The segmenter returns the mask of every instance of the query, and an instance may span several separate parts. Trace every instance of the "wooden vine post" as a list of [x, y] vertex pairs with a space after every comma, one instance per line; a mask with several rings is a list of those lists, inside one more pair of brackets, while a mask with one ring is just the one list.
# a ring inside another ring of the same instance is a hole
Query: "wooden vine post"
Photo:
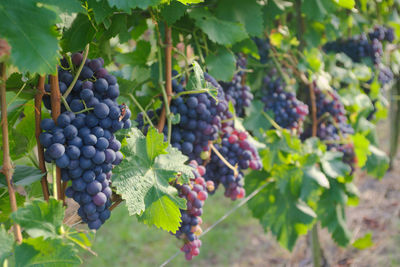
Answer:
[[[163, 131], [165, 124], [166, 117], [169, 109], [169, 105], [172, 97], [172, 47], [171, 28], [166, 23], [165, 26], [165, 44], [164, 42], [165, 48], [165, 87], [167, 96], [167, 100], [164, 104], [164, 108], [161, 113], [159, 121], [157, 127], [158, 131], [161, 132]], [[160, 65], [163, 62], [159, 62]], [[170, 118], [168, 118], [168, 121], [170, 121]], [[171, 125], [167, 126], [171, 127]]]
[[[57, 123], [57, 119], [60, 114], [61, 108], [61, 93], [60, 95], [58, 76], [57, 71], [54, 75], [50, 75], [49, 77], [51, 90], [51, 103], [52, 117], [55, 123]], [[61, 176], [61, 169], [58, 167], [56, 167], [56, 177], [54, 177], [53, 184], [55, 181], [55, 185], [57, 189], [57, 199], [60, 200], [64, 199], [64, 194], [62, 189]]]
[[45, 76], [40, 76], [38, 81], [37, 92], [35, 96], [35, 133], [37, 144], [38, 155], [39, 163], [39, 167], [43, 175], [41, 181], [43, 196], [47, 202], [49, 198], [49, 192], [47, 178], [47, 172], [45, 164], [44, 155], [44, 149], [40, 142], [39, 137], [42, 130], [40, 126], [42, 112], [41, 107], [42, 99], [45, 93], [44, 87], [45, 83]]
[[[7, 80], [6, 71], [6, 63], [0, 63], [0, 70], [1, 82], [0, 86], [1, 106], [1, 118], [2, 130], [3, 152], [3, 163], [2, 172], [6, 178], [8, 189], [10, 201], [11, 208], [12, 212], [17, 211], [17, 203], [12, 179], [13, 169], [11, 162], [9, 147], [8, 126], [7, 114], [6, 91], [6, 78]], [[17, 243], [22, 243], [22, 238], [21, 229], [18, 224], [14, 224], [13, 228], [14, 234], [15, 239]]]
[[[317, 132], [318, 124], [315, 91], [315, 85], [313, 81], [309, 81], [305, 75], [301, 73], [300, 77], [303, 82], [308, 87], [311, 107], [312, 132], [312, 137], [317, 137]], [[320, 267], [322, 262], [323, 254], [318, 235], [318, 222], [312, 228], [310, 237], [312, 246], [313, 267]], [[304, 20], [302, 16], [301, 6], [302, 0], [295, 0], [294, 3], [296, 15], [297, 25], [297, 35], [300, 42], [299, 49], [302, 52], [305, 46], [304, 34], [305, 30], [305, 25]]]

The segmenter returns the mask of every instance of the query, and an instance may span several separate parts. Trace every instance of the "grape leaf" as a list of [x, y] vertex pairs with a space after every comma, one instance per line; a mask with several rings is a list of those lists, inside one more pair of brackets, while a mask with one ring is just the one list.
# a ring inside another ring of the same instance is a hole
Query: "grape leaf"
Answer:
[[10, 256], [13, 248], [14, 240], [12, 235], [8, 233], [7, 232], [4, 227], [4, 225], [0, 225], [0, 265], [2, 265], [4, 260]]
[[339, 152], [337, 152], [329, 151], [325, 153], [321, 159], [321, 166], [325, 174], [332, 178], [343, 177], [348, 173], [349, 173], [351, 169], [350, 166], [342, 161], [343, 153]]
[[[8, 191], [5, 193], [0, 195], [0, 223], [3, 223], [7, 221], [12, 212], [10, 204], [10, 200]], [[15, 194], [17, 202], [17, 206], [19, 207], [23, 205], [25, 201], [25, 197], [16, 192]]]
[[321, 222], [322, 227], [326, 227], [331, 234], [336, 243], [341, 246], [346, 246], [349, 242], [351, 238], [351, 234], [347, 228], [345, 217], [345, 212], [344, 208], [346, 204], [348, 199], [344, 190], [344, 185], [339, 183], [334, 179], [329, 179], [330, 183], [330, 188], [325, 190], [322, 194], [317, 204], [317, 211], [318, 217]]
[[77, 251], [73, 245], [68, 244], [64, 242], [60, 239], [44, 239], [43, 237], [33, 238], [25, 239], [21, 245], [14, 245], [15, 255], [15, 262], [17, 267], [34, 266], [64, 267], [76, 266], [82, 263], [81, 259], [77, 255]]
[[93, 10], [94, 16], [95, 19], [97, 23], [102, 23], [105, 19], [111, 15], [114, 10], [108, 4], [107, 0], [101, 0], [100, 2], [97, 0], [87, 0], [89, 8]]
[[316, 166], [309, 166], [303, 169], [304, 177], [306, 179], [311, 179], [318, 183], [321, 187], [329, 188], [329, 182], [327, 178], [324, 173], [319, 170]]
[[236, 63], [235, 56], [229, 50], [224, 47], [219, 47], [214, 55], [210, 53], [205, 60], [209, 74], [213, 76], [215, 79], [225, 81], [230, 81], [234, 74], [236, 67]]
[[[22, 165], [16, 165], [14, 171], [12, 178], [13, 180], [14, 185], [24, 186], [29, 185], [36, 181], [40, 180], [43, 175], [41, 171], [35, 167], [28, 166]], [[7, 183], [4, 174], [0, 173], [0, 188], [3, 187], [7, 187]]]
[[374, 244], [372, 240], [372, 234], [370, 233], [368, 233], [363, 236], [364, 237], [359, 238], [355, 241], [353, 242], [352, 246], [360, 250], [362, 250], [373, 246]]
[[65, 31], [63, 35], [62, 41], [62, 45], [65, 51], [74, 52], [84, 49], [85, 45], [91, 42], [96, 32], [96, 30], [93, 26], [88, 17], [88, 16], [81, 13], [80, 12], [73, 22], [70, 28]]
[[260, 139], [260, 140], [264, 138], [262, 133], [270, 128], [271, 124], [268, 119], [267, 119], [263, 113], [264, 108], [264, 104], [259, 100], [255, 100], [252, 104], [249, 109], [249, 114], [245, 119], [243, 123], [247, 130], [251, 131], [254, 135]]
[[235, 22], [239, 22], [244, 25], [248, 34], [251, 36], [261, 35], [264, 29], [263, 25], [263, 21], [261, 7], [256, 0], [249, 0], [245, 1], [241, 0], [224, 0], [219, 2], [216, 10], [216, 14], [218, 18], [229, 21]]
[[[302, 201], [296, 198], [291, 192], [289, 188], [282, 194], [275, 182], [272, 182], [267, 185], [254, 197], [247, 203], [254, 217], [258, 218], [261, 224], [266, 230], [270, 229], [272, 233], [276, 236], [280, 244], [290, 250], [292, 250], [299, 235], [306, 234], [309, 228], [311, 227], [316, 215], [314, 211]], [[257, 172], [253, 171], [248, 175], [246, 177], [246, 182], [245, 187], [247, 192], [252, 192], [261, 186], [266, 183], [266, 178], [268, 177], [268, 173], [264, 172]]]
[[377, 178], [382, 178], [386, 172], [389, 166], [389, 160], [386, 154], [381, 150], [375, 146], [371, 145], [370, 144], [369, 149], [371, 153], [368, 157], [367, 161], [363, 169], [365, 169], [368, 173], [369, 174], [374, 176]]
[[162, 0], [108, 0], [109, 5], [112, 7], [114, 6], [119, 9], [129, 13], [131, 12], [131, 9], [138, 8], [145, 9], [149, 7], [150, 6], [154, 6], [158, 5], [161, 1]]
[[239, 23], [235, 23], [230, 21], [221, 20], [212, 15], [209, 11], [201, 8], [197, 8], [192, 10], [188, 15], [195, 20], [195, 23], [213, 42], [224, 45], [230, 45], [245, 39], [248, 37], [243, 25]]
[[36, 0], [36, 3], [41, 3], [45, 5], [48, 5], [57, 10], [57, 13], [64, 13], [62, 12], [68, 13], [72, 13], [83, 12], [84, 10], [79, 1], [77, 0], [62, 1], [56, 0]]
[[58, 51], [59, 49], [57, 37], [57, 33], [54, 26], [58, 20], [57, 14], [51, 10], [47, 9], [43, 6], [37, 6], [33, 1], [15, 0], [4, 0], [0, 2], [0, 35], [7, 40], [12, 48], [11, 53], [11, 58], [14, 65], [18, 67], [21, 72], [36, 72], [42, 74], [55, 72], [59, 56]]
[[41, 200], [34, 200], [23, 207], [19, 209], [11, 215], [12, 219], [17, 223], [32, 237], [36, 237], [43, 236], [44, 238], [57, 236], [63, 220], [64, 216], [64, 210], [62, 202], [56, 200], [51, 198], [48, 202]]
[[354, 145], [354, 149], [356, 156], [357, 160], [357, 164], [360, 168], [364, 166], [366, 162], [368, 157], [371, 153], [369, 150], [369, 147], [370, 143], [366, 137], [361, 134], [357, 133], [357, 134], [351, 136]]
[[117, 61], [122, 64], [127, 64], [135, 66], [136, 65], [144, 66], [146, 63], [151, 51], [151, 44], [148, 42], [143, 40], [139, 40], [137, 43], [135, 50], [132, 52], [122, 54], [118, 54], [116, 57], [116, 61]]
[[164, 5], [162, 9], [161, 10], [161, 15], [169, 25], [172, 25], [184, 15], [188, 7], [178, 1], [171, 1], [173, 2], [167, 5]]
[[185, 209], [185, 200], [179, 197], [176, 189], [169, 184], [179, 174], [182, 183], [186, 183], [189, 179], [193, 177], [192, 168], [184, 164], [189, 159], [176, 149], [166, 145], [163, 141], [163, 134], [157, 133], [154, 128], [150, 128], [146, 137], [137, 129], [132, 129], [129, 135], [126, 139], [126, 145], [121, 150], [125, 157], [124, 161], [113, 169], [113, 184], [118, 192], [125, 201], [130, 215], [136, 214], [140, 215], [139, 219], [147, 224], [152, 224], [167, 231], [175, 232], [178, 230], [181, 220], [180, 218], [181, 214], [179, 209]]
[[204, 0], [176, 0], [186, 5], [187, 4], [195, 4], [204, 2]]
[[332, 1], [342, 7], [349, 9], [353, 9], [355, 6], [355, 0], [334, 0]]

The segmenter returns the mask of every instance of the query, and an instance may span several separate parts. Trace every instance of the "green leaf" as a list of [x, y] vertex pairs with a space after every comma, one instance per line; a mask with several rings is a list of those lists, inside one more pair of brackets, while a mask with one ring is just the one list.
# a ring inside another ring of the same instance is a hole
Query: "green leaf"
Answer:
[[4, 260], [10, 256], [12, 255], [12, 251], [14, 242], [13, 236], [6, 231], [4, 227], [4, 225], [0, 225], [0, 264], [2, 265]]
[[322, 187], [329, 188], [329, 182], [327, 178], [324, 173], [319, 170], [316, 166], [312, 166], [304, 169], [303, 170], [305, 179], [312, 179]]
[[[313, 221], [316, 216], [315, 212], [303, 202], [299, 200], [288, 191], [286, 191], [283, 195], [280, 190], [276, 187], [276, 183], [272, 182], [267, 185], [254, 197], [247, 203], [252, 212], [253, 216], [259, 219], [261, 224], [266, 230], [270, 229], [272, 233], [276, 236], [280, 244], [286, 248], [292, 250], [299, 235], [306, 234], [308, 229], [312, 226]], [[246, 177], [246, 182], [245, 186], [247, 192], [252, 192], [266, 183], [266, 179], [269, 175], [265, 172], [257, 172], [253, 171], [248, 175]]]
[[313, 18], [313, 20], [319, 21], [323, 21], [323, 20], [328, 13], [325, 6], [326, 2], [325, 0], [307, 0], [302, 3], [301, 7], [302, 11], [306, 16], [306, 17]]
[[[10, 204], [10, 200], [8, 191], [5, 193], [0, 195], [0, 223], [2, 223], [6, 222], [9, 218], [12, 212]], [[17, 202], [17, 206], [19, 207], [23, 205], [25, 201], [25, 197], [16, 192], [15, 194]]]
[[239, 0], [223, 0], [219, 2], [216, 11], [217, 17], [224, 20], [235, 22], [239, 22], [245, 26], [247, 32], [250, 36], [254, 36], [261, 35], [264, 29], [263, 25], [263, 21], [261, 7], [256, 0], [245, 0], [247, 1]]
[[385, 153], [381, 150], [376, 147], [377, 146], [369, 145], [369, 150], [371, 153], [368, 157], [367, 161], [363, 169], [365, 169], [368, 173], [369, 174], [374, 176], [377, 178], [382, 178], [385, 174], [389, 166], [389, 159]]
[[126, 139], [127, 143], [121, 150], [125, 157], [121, 164], [117, 166], [113, 169], [113, 184], [116, 188], [117, 192], [124, 198], [130, 215], [136, 214], [141, 215], [139, 219], [148, 224], [152, 224], [167, 231], [175, 232], [178, 230], [181, 220], [180, 218], [181, 214], [179, 209], [185, 209], [185, 200], [179, 197], [177, 190], [168, 183], [175, 179], [179, 172], [182, 183], [188, 182], [189, 179], [193, 177], [192, 168], [184, 164], [189, 159], [175, 148], [167, 147], [163, 141], [163, 135], [156, 132], [155, 128], [150, 128], [146, 137], [137, 129], [132, 129], [129, 135]]
[[165, 5], [163, 6], [161, 10], [161, 15], [169, 25], [172, 25], [184, 15], [188, 7], [184, 5], [187, 3], [181, 3], [175, 0], [170, 3], [171, 4]]
[[59, 49], [57, 37], [57, 33], [54, 26], [57, 22], [58, 18], [55, 12], [38, 5], [31, 1], [21, 0], [4, 0], [0, 2], [0, 35], [7, 40], [12, 48], [11, 53], [11, 58], [14, 65], [18, 67], [21, 72], [36, 72], [42, 74], [55, 72], [59, 56], [58, 51]]
[[68, 13], [72, 13], [83, 12], [84, 10], [79, 1], [77, 0], [62, 1], [56, 0], [38, 0], [35, 2], [39, 3], [43, 3], [42, 4], [51, 6], [51, 7], [56, 9], [58, 12], [56, 13], [64, 13], [62, 12]]
[[321, 166], [325, 174], [332, 178], [343, 177], [348, 173], [349, 173], [351, 169], [349, 165], [345, 164], [342, 160], [343, 154], [344, 153], [338, 152], [327, 151], [323, 156], [321, 159]]
[[250, 131], [257, 137], [261, 140], [263, 137], [262, 133], [270, 128], [271, 124], [269, 120], [267, 119], [263, 113], [264, 108], [264, 104], [259, 100], [255, 100], [252, 104], [249, 109], [249, 114], [245, 119], [243, 123], [246, 129]]
[[114, 9], [110, 7], [107, 1], [108, 0], [100, 0], [102, 1], [96, 0], [90, 0], [86, 1], [88, 2], [89, 9], [92, 9], [94, 14], [94, 18], [96, 21], [96, 22], [100, 24], [101, 23], [108, 17], [112, 14], [113, 10]]
[[242, 24], [218, 19], [214, 16], [208, 11], [201, 8], [197, 8], [192, 10], [188, 15], [195, 20], [196, 26], [206, 33], [210, 40], [216, 43], [224, 45], [230, 45], [240, 41], [246, 39], [248, 36]]
[[355, 0], [331, 0], [335, 3], [342, 7], [349, 9], [353, 9], [355, 6]]
[[368, 157], [371, 153], [369, 150], [369, 147], [370, 143], [366, 137], [359, 133], [358, 133], [350, 137], [352, 140], [354, 145], [354, 149], [356, 156], [357, 160], [357, 164], [360, 168], [364, 166], [366, 162]]
[[187, 4], [195, 4], [204, 2], [204, 0], [176, 0], [186, 5]]
[[344, 189], [344, 185], [340, 183], [333, 179], [330, 179], [330, 188], [325, 190], [317, 203], [317, 211], [318, 217], [321, 222], [322, 227], [326, 227], [331, 234], [333, 239], [337, 244], [341, 246], [345, 246], [349, 243], [351, 238], [351, 234], [348, 229], [345, 219], [345, 212], [344, 208], [347, 202], [347, 197]]
[[[24, 186], [32, 184], [32, 183], [41, 179], [43, 175], [41, 171], [38, 169], [34, 167], [21, 165], [16, 165], [15, 168], [12, 178], [14, 184], [20, 186]], [[3, 187], [7, 187], [7, 183], [4, 174], [0, 173], [0, 188]]]
[[44, 239], [42, 236], [37, 238], [33, 238], [25, 239], [21, 245], [14, 245], [15, 255], [15, 259], [16, 267], [36, 266], [57, 267], [67, 267], [80, 265], [82, 262], [77, 255], [77, 251], [72, 245], [65, 243], [60, 239]]
[[122, 64], [137, 65], [144, 66], [146, 63], [151, 51], [151, 44], [148, 42], [143, 40], [139, 40], [136, 45], [136, 47], [134, 51], [129, 53], [121, 54], [117, 54], [116, 57], [116, 61]]
[[11, 216], [13, 220], [17, 223], [32, 237], [37, 237], [41, 236], [45, 238], [58, 236], [60, 227], [62, 226], [64, 215], [63, 203], [51, 198], [48, 203], [42, 200], [33, 200], [32, 203], [27, 203], [24, 207], [20, 208], [15, 212]]
[[137, 8], [146, 9], [151, 6], [155, 6], [159, 4], [162, 0], [108, 0], [108, 2], [111, 7], [115, 6], [117, 8], [129, 13], [131, 12], [131, 9]]
[[374, 244], [372, 240], [372, 235], [371, 233], [367, 233], [362, 237], [353, 242], [352, 246], [360, 250], [364, 250], [365, 249], [373, 246]]
[[93, 26], [87, 15], [79, 13], [73, 22], [70, 28], [65, 31], [63, 35], [62, 42], [63, 49], [69, 52], [75, 52], [83, 49], [87, 44], [91, 42], [94, 37], [96, 30]]
[[213, 76], [216, 80], [228, 81], [232, 80], [236, 67], [236, 62], [235, 57], [233, 53], [227, 49], [223, 47], [219, 47], [214, 55], [210, 53], [206, 58], [205, 61], [208, 69], [208, 73]]

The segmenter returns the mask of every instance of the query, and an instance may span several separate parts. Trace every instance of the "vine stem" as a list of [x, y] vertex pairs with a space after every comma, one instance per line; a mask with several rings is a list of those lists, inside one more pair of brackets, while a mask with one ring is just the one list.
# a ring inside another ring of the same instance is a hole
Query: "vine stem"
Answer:
[[[6, 82], [7, 78], [6, 73], [6, 63], [0, 63], [0, 70], [1, 82], [0, 86], [1, 106], [1, 115], [3, 150], [3, 163], [2, 172], [6, 178], [8, 189], [10, 201], [10, 205], [13, 212], [17, 211], [17, 203], [12, 179], [13, 169], [11, 162], [9, 147], [8, 128], [7, 110], [6, 95]], [[20, 244], [22, 242], [22, 238], [21, 229], [19, 225], [15, 223], [13, 227], [14, 235], [16, 242]]]
[[67, 90], [64, 94], [63, 97], [66, 99], [72, 90], [76, 83], [76, 81], [77, 81], [85, 63], [86, 62], [89, 51], [89, 43], [88, 43], [85, 48], [82, 61], [76, 73], [75, 74], [74, 78]]
[[143, 114], [143, 115], [147, 120], [150, 125], [155, 128], [155, 127], [148, 115], [146, 111], [145, 111], [141, 105], [133, 95], [134, 94], [129, 94], [129, 96], [135, 104]]
[[296, 14], [297, 26], [297, 35], [300, 43], [299, 48], [302, 52], [305, 46], [305, 42], [303, 36], [303, 35], [305, 31], [305, 26], [304, 21], [302, 16], [301, 7], [301, 0], [295, 0], [294, 2]]
[[238, 175], [237, 164], [236, 166], [232, 166], [215, 147], [211, 142], [210, 147], [213, 151], [221, 160], [227, 167], [234, 171], [234, 176], [237, 177]]
[[[60, 114], [61, 108], [61, 96], [59, 88], [59, 84], [57, 70], [54, 75], [50, 75], [49, 77], [50, 81], [51, 93], [50, 97], [51, 97], [51, 110], [52, 117], [55, 123], [57, 123], [57, 119]], [[55, 184], [57, 188], [57, 193], [55, 197], [59, 200], [64, 200], [64, 195], [62, 191], [61, 174], [61, 169], [58, 167], [56, 167], [56, 177], [53, 177], [53, 183], [55, 180]]]
[[170, 113], [170, 109], [169, 107], [172, 96], [172, 57], [171, 59], [172, 51], [171, 28], [165, 23], [165, 87], [164, 87], [161, 74], [162, 70], [161, 59], [161, 52], [159, 48], [159, 55], [160, 77], [160, 83], [162, 90], [164, 101], [164, 108], [161, 113], [159, 122], [157, 128], [160, 133], [163, 131], [165, 124], [165, 118], [167, 119], [168, 129], [168, 142], [169, 144], [171, 139], [172, 123]]
[[314, 88], [314, 84], [315, 83], [311, 82], [309, 84], [309, 91], [311, 106], [312, 124], [312, 135], [313, 137], [317, 136], [317, 131], [318, 123], [316, 105], [316, 100]]
[[44, 155], [44, 149], [39, 140], [39, 137], [42, 131], [41, 126], [40, 128], [41, 116], [42, 112], [41, 107], [42, 99], [45, 93], [44, 87], [45, 83], [45, 76], [39, 76], [37, 88], [37, 92], [35, 96], [35, 133], [37, 144], [38, 157], [39, 163], [39, 167], [43, 175], [41, 181], [42, 190], [44, 199], [47, 201], [49, 200], [49, 192], [47, 178], [47, 172], [45, 164]]
[[321, 263], [321, 249], [319, 240], [318, 235], [318, 224], [316, 223], [313, 227], [311, 233], [312, 252], [313, 260], [313, 265], [314, 267], [318, 267], [322, 266]]

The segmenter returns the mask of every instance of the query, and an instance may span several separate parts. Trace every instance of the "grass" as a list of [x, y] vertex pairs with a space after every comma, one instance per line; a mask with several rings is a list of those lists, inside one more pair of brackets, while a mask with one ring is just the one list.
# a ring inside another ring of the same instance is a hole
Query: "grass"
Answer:
[[[128, 216], [126, 207], [122, 205], [114, 210], [110, 219], [96, 234], [93, 249], [99, 256], [97, 257], [87, 253], [83, 255], [84, 261], [84, 266], [111, 266], [115, 267], [122, 266], [158, 266], [179, 250], [183, 242], [164, 231], [138, 223], [135, 217]], [[202, 238], [201, 254], [188, 263], [184, 258], [183, 254], [178, 255], [168, 266], [206, 266], [212, 264], [218, 266], [230, 266], [240, 258], [249, 245], [254, 232], [264, 234], [257, 220], [251, 217], [249, 209], [244, 205], [232, 214]], [[221, 189], [217, 194], [209, 198], [206, 202], [203, 215], [203, 230], [215, 222], [239, 202], [234, 202], [224, 197]]]

